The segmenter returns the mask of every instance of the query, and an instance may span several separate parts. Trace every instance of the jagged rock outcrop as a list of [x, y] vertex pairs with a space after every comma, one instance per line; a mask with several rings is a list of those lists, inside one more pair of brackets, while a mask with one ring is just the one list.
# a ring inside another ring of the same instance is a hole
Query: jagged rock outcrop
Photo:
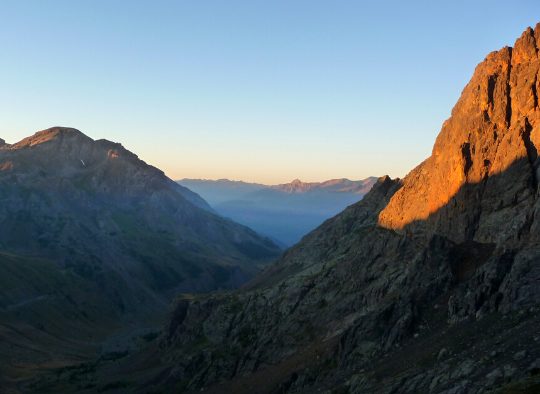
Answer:
[[485, 243], [493, 243], [519, 241], [521, 233], [529, 233], [535, 209], [530, 209], [535, 202], [538, 179], [537, 147], [540, 146], [539, 115], [537, 93], [540, 69], [537, 44], [540, 31], [538, 26], [534, 31], [528, 28], [516, 42], [514, 48], [507, 47], [492, 53], [477, 67], [471, 80], [465, 88], [449, 119], [444, 124], [434, 146], [432, 156], [417, 167], [405, 178], [403, 185], [380, 215], [379, 225], [398, 230], [406, 228], [410, 231], [426, 230], [427, 234], [440, 233], [457, 242], [473, 240]]
[[184, 391], [229, 392], [291, 392], [404, 393], [480, 393], [497, 387], [538, 388], [536, 359], [540, 356], [540, 336], [538, 332], [540, 292], [540, 262], [538, 177], [540, 133], [538, 97], [540, 24], [533, 30], [528, 28], [514, 46], [492, 53], [479, 65], [438, 136], [431, 156], [402, 180], [382, 179], [362, 201], [326, 222], [289, 251], [244, 290], [230, 294], [180, 299], [159, 346], [161, 363], [153, 366], [159, 379], [147, 382], [148, 387], [176, 387]]

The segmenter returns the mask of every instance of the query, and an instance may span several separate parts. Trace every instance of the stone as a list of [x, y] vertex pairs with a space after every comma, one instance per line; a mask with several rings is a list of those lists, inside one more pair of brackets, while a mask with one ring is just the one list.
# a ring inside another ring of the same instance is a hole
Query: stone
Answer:
[[488, 387], [495, 385], [495, 383], [503, 377], [503, 373], [500, 368], [497, 368], [492, 371], [486, 375], [486, 383]]
[[525, 349], [514, 354], [513, 358], [516, 362], [517, 361], [524, 359], [527, 355], [527, 351]]
[[448, 355], [448, 350], [446, 348], [442, 348], [439, 352], [437, 356], [437, 359], [440, 360], [444, 358]]
[[452, 380], [457, 380], [457, 379], [469, 376], [475, 369], [476, 365], [474, 361], [469, 359], [465, 359], [456, 366], [452, 374]]
[[504, 373], [504, 378], [508, 380], [515, 376], [517, 370], [516, 367], [509, 364], [508, 364], [503, 367]]

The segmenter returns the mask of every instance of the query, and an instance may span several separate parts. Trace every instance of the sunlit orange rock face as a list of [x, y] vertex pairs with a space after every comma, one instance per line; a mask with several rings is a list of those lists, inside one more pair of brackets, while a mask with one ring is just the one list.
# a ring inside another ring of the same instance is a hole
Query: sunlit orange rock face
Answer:
[[504, 229], [506, 238], [512, 232], [517, 233], [525, 225], [531, 226], [533, 217], [505, 212], [506, 205], [518, 210], [520, 204], [533, 204], [537, 182], [537, 150], [540, 146], [539, 113], [537, 93], [540, 89], [540, 23], [534, 29], [528, 28], [516, 42], [514, 48], [506, 47], [490, 54], [477, 66], [473, 76], [452, 111], [451, 117], [444, 123], [433, 148], [432, 155], [407, 175], [402, 182], [402, 186], [379, 216], [379, 224], [384, 227], [400, 231], [414, 230], [415, 234], [424, 229], [431, 233], [441, 233], [456, 241], [474, 240], [484, 242], [498, 242]]

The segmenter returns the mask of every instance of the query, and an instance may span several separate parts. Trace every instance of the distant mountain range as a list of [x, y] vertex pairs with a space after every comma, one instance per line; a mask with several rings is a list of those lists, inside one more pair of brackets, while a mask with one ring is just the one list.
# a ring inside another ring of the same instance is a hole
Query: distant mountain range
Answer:
[[355, 181], [347, 179], [335, 179], [322, 182], [305, 183], [297, 179], [289, 183], [276, 185], [268, 185], [223, 179], [217, 180], [184, 179], [177, 182], [199, 194], [220, 214], [252, 228], [287, 246], [295, 244], [306, 234], [318, 226], [325, 220], [335, 215], [348, 206], [359, 201], [371, 188], [376, 180], [375, 176], [361, 180]]

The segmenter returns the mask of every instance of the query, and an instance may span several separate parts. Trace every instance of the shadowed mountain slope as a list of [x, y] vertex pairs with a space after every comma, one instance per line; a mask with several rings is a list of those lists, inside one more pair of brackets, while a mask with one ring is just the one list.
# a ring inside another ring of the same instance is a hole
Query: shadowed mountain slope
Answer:
[[71, 267], [82, 275], [102, 274], [104, 269], [118, 275], [132, 286], [139, 282], [142, 292], [152, 288], [172, 293], [179, 290], [205, 290], [240, 283], [234, 277], [235, 273], [241, 276], [257, 271], [253, 260], [265, 260], [277, 256], [278, 250], [272, 242], [262, 238], [249, 229], [214, 214], [206, 202], [196, 194], [167, 178], [162, 171], [148, 165], [118, 144], [103, 140], [94, 141], [75, 129], [53, 128], [38, 133], [16, 144], [0, 148], [0, 223], [0, 249], [15, 253], [53, 258], [64, 267]]
[[[88, 346], [95, 346], [104, 333], [129, 321], [136, 321], [138, 316], [156, 316], [164, 314], [173, 295], [183, 291], [207, 291], [215, 289], [236, 287], [251, 277], [265, 264], [281, 253], [275, 244], [243, 226], [216, 215], [201, 197], [166, 177], [163, 172], [145, 163], [119, 144], [104, 140], [95, 141], [75, 129], [55, 127], [40, 132], [13, 145], [3, 144], [0, 148], [0, 269], [4, 283], [0, 292], [0, 357], [10, 357], [10, 340], [19, 341], [13, 333], [18, 331], [24, 344], [12, 345], [23, 349], [17, 357], [20, 363], [37, 362], [45, 346], [41, 340], [51, 345], [48, 349], [53, 355], [76, 346], [61, 347], [57, 343], [73, 341], [83, 344], [86, 339], [78, 337], [78, 332], [89, 332]], [[37, 340], [24, 340], [25, 335]]]

